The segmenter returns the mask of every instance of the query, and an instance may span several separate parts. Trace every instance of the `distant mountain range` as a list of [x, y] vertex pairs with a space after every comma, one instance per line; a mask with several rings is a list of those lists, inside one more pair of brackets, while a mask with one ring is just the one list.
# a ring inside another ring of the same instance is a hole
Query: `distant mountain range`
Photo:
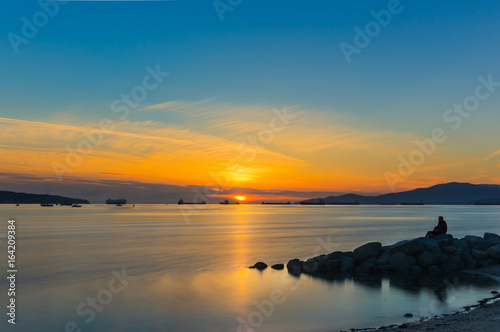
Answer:
[[8, 191], [0, 191], [0, 204], [38, 204], [43, 203], [66, 204], [72, 204], [76, 203], [81, 204], [90, 204], [89, 200], [75, 198], [71, 198], [62, 196], [55, 195], [41, 194], [19, 193]]
[[476, 202], [489, 204], [500, 203], [500, 185], [482, 184], [478, 185], [467, 183], [461, 183], [454, 182], [450, 183], [436, 185], [428, 188], [421, 188], [403, 192], [386, 194], [375, 196], [366, 196], [354, 194], [348, 194], [323, 198], [318, 198], [301, 201], [307, 203], [317, 203], [323, 200], [326, 204], [337, 203], [347, 203], [358, 202], [361, 204], [400, 204], [401, 202], [410, 203], [416, 203], [422, 201], [426, 204], [436, 205], [445, 204], [453, 204], [457, 205], [472, 204]]

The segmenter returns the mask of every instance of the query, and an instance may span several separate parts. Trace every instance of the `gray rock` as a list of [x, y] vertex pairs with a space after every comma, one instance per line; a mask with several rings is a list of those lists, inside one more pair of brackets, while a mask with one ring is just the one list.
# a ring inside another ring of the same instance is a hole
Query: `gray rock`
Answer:
[[287, 264], [287, 268], [288, 272], [294, 275], [300, 275], [301, 271], [302, 262], [298, 259], [297, 258], [290, 260]]
[[468, 235], [470, 236], [465, 236], [464, 239], [467, 243], [470, 249], [475, 249], [484, 251], [484, 250], [488, 249], [488, 242], [482, 238], [477, 236], [472, 236]]
[[472, 249], [471, 254], [471, 256], [475, 259], [479, 261], [487, 259], [489, 255], [488, 254], [487, 252], [482, 250]]
[[393, 254], [401, 252], [405, 254], [406, 255], [416, 255], [424, 251], [424, 245], [420, 242], [420, 238], [416, 238], [418, 239], [408, 240], [402, 241], [390, 246], [390, 253]]
[[450, 234], [441, 234], [443, 235], [434, 236], [433, 239], [435, 239], [439, 241], [442, 240], [447, 240], [451, 241], [453, 238], [454, 237]]
[[500, 245], [496, 245], [489, 248], [488, 248], [487, 252], [490, 257], [496, 259], [496, 260], [500, 260]]
[[326, 255], [325, 260], [339, 259], [345, 255], [344, 253], [340, 251], [336, 251]]
[[485, 240], [485, 244], [484, 244], [487, 248], [487, 249], [493, 246], [500, 244], [500, 239], [492, 238], [491, 239]]
[[263, 270], [267, 268], [269, 266], [266, 263], [262, 262], [258, 262], [256, 263], [252, 266], [250, 268], [259, 270]]
[[476, 267], [477, 262], [472, 256], [470, 253], [464, 252], [461, 257], [462, 260], [465, 265], [465, 267], [469, 268], [473, 268], [472, 269]]
[[470, 249], [466, 241], [462, 239], [454, 239], [451, 241], [451, 245], [457, 248], [457, 250], [462, 250], [462, 252], [469, 252], [470, 254]]
[[483, 237], [484, 240], [496, 239], [500, 240], [500, 235], [494, 234], [495, 233], [490, 233], [486, 232]]
[[334, 273], [338, 273], [340, 270], [340, 260], [338, 259], [331, 259], [333, 260], [329, 260], [317, 263], [317, 270], [314, 272], [320, 273], [318, 274], [325, 273], [330, 274]]
[[356, 273], [361, 274], [367, 274], [372, 273], [376, 271], [376, 266], [374, 263], [368, 262], [362, 262], [356, 269]]
[[403, 272], [408, 272], [409, 270], [410, 265], [408, 261], [407, 257], [404, 253], [400, 252], [392, 255], [389, 259], [389, 264], [392, 268], [393, 270]]
[[444, 234], [442, 235], [441, 235], [433, 237], [438, 243], [439, 246], [441, 250], [445, 247], [450, 245], [453, 238], [453, 236], [449, 234]]
[[376, 265], [388, 265], [389, 259], [391, 255], [392, 254], [388, 251], [390, 250], [385, 250], [387, 251], [383, 251], [380, 255], [375, 261]]
[[438, 241], [436, 239], [430, 238], [419, 238], [418, 240], [421, 242], [424, 247], [424, 250], [427, 251], [439, 253], [441, 252]]
[[431, 273], [436, 274], [440, 273], [441, 271], [436, 265], [432, 265], [428, 267], [428, 271]]
[[443, 251], [444, 252], [448, 254], [455, 254], [457, 250], [457, 248], [453, 246], [448, 246], [444, 248]]
[[366, 261], [371, 258], [377, 258], [381, 252], [382, 250], [382, 244], [379, 242], [371, 242], [357, 248], [353, 251], [353, 255], [356, 262], [362, 262]]
[[318, 268], [319, 261], [318, 263], [314, 258], [309, 258], [307, 261], [303, 262], [302, 261], [301, 269], [304, 273], [311, 274], [315, 273]]
[[417, 265], [411, 265], [410, 268], [410, 273], [413, 274], [418, 274], [422, 272], [423, 271], [421, 267]]
[[444, 270], [459, 270], [463, 268], [464, 267], [464, 263], [461, 261], [460, 257], [454, 256], [450, 256], [447, 260], [442, 266]]
[[392, 266], [388, 264], [386, 265], [379, 265], [377, 266], [377, 270], [383, 272], [388, 272], [392, 270]]
[[355, 264], [354, 258], [346, 256], [344, 256], [340, 258], [340, 272], [344, 274], [345, 273], [351, 272], [354, 270]]
[[415, 257], [411, 256], [408, 256], [407, 254], [407, 259], [409, 264], [412, 265], [417, 265], [418, 263]]
[[423, 267], [427, 267], [431, 265], [435, 265], [443, 263], [447, 258], [448, 256], [444, 254], [440, 253], [433, 252], [427, 251], [423, 251], [418, 257], [418, 261], [419, 265]]

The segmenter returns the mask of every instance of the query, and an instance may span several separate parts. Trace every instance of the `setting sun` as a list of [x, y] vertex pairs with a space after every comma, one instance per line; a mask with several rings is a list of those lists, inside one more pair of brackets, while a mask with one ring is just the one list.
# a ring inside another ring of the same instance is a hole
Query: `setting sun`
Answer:
[[235, 196], [235, 199], [239, 201], [243, 201], [247, 199], [246, 198], [245, 196], [237, 195], [239, 196]]

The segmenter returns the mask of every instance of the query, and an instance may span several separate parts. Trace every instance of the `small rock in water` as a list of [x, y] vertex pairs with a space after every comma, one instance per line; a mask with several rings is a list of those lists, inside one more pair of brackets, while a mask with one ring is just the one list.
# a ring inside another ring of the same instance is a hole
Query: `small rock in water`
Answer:
[[403, 316], [407, 318], [412, 318], [413, 316], [413, 314], [409, 313], [408, 313]]
[[271, 266], [272, 269], [279, 270], [283, 270], [284, 268], [284, 264], [275, 264]]
[[267, 268], [269, 266], [266, 263], [262, 262], [257, 262], [254, 266], [248, 267], [251, 268], [259, 270], [263, 270]]
[[498, 294], [498, 291], [491, 291], [491, 294]]

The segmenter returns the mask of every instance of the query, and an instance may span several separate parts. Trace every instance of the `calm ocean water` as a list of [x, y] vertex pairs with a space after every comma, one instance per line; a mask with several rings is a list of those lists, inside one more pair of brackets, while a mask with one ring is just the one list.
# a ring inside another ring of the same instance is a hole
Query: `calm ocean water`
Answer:
[[[412, 313], [417, 317], [449, 312], [488, 296], [498, 286], [483, 280], [442, 280], [441, 290], [419, 286], [417, 281], [404, 285], [398, 280], [383, 279], [378, 282], [362, 283], [350, 279], [330, 281], [303, 276], [295, 278], [282, 271], [267, 269], [263, 273], [246, 268], [259, 260], [269, 264], [284, 263], [295, 257], [302, 259], [337, 250], [351, 250], [367, 242], [378, 241], [387, 244], [423, 235], [435, 225], [440, 214], [448, 221], [449, 232], [458, 238], [468, 234], [481, 236], [486, 232], [500, 233], [500, 206], [272, 206], [250, 205], [230, 206], [208, 205], [188, 215], [175, 205], [141, 205], [120, 207], [99, 205], [85, 206], [81, 208], [0, 205], [1, 224], [2, 274], [6, 274], [6, 242], [7, 220], [15, 217], [17, 225], [17, 258], [18, 270], [16, 331], [185, 331], [334, 331], [405, 322], [404, 313]], [[6, 279], [1, 277], [0, 292], [4, 310], [8, 300]], [[0, 328], [5, 331], [9, 324], [4, 313]]]

